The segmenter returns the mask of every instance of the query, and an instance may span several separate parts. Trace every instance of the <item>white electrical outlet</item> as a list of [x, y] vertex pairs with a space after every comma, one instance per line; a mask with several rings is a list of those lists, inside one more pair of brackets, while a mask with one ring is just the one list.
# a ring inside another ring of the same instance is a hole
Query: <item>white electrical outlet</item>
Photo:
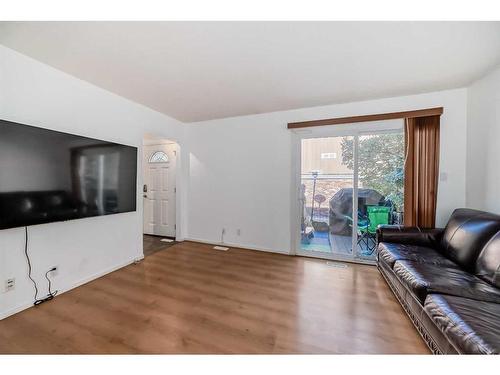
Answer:
[[236, 233], [238, 237], [239, 236], [241, 235], [241, 229], [237, 229]]
[[15, 278], [9, 278], [11, 279], [6, 279], [5, 282], [4, 291], [7, 292], [11, 291], [15, 289]]
[[49, 268], [51, 271], [49, 273], [50, 276], [54, 276], [58, 275], [59, 267], [58, 265], [55, 265]]

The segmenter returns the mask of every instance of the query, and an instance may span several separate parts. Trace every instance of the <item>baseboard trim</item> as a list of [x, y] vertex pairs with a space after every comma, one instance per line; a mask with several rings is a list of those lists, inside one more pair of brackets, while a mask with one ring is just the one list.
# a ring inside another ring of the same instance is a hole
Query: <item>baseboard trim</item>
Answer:
[[[58, 287], [58, 295], [62, 294], [85, 284], [95, 280], [105, 275], [144, 259], [144, 255], [136, 257], [118, 265], [116, 265], [87, 277], [84, 278], [72, 284], [68, 287], [63, 289]], [[19, 305], [4, 312], [0, 313], [0, 321], [8, 317], [16, 314], [31, 307], [34, 307], [32, 301], [28, 301], [30, 302], [25, 302]]]
[[184, 240], [194, 242], [200, 243], [217, 246], [221, 246], [238, 248], [250, 250], [254, 250], [258, 251], [274, 253], [284, 255], [292, 255], [288, 252], [278, 251], [273, 249], [265, 248], [249, 245], [243, 244], [239, 244], [227, 242], [221, 243], [222, 242], [207, 241], [207, 240], [190, 237], [185, 237]]

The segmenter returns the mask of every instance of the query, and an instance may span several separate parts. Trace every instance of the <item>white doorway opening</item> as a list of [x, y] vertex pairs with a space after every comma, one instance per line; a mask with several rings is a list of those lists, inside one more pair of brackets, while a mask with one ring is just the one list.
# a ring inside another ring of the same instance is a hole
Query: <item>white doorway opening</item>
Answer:
[[173, 141], [166, 139], [160, 139], [148, 136], [143, 140], [143, 184], [142, 188], [144, 213], [143, 216], [143, 234], [161, 236], [175, 238], [177, 225], [176, 220], [176, 196], [177, 192], [176, 183], [176, 174], [178, 153], [179, 149], [178, 144]]

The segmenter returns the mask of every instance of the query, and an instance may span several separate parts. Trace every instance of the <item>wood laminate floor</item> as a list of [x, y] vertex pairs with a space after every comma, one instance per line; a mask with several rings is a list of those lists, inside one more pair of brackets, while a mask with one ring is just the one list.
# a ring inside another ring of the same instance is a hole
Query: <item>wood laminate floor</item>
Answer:
[[375, 267], [350, 264], [345, 268], [333, 267], [320, 260], [274, 254], [233, 248], [226, 252], [213, 250], [209, 245], [183, 242], [151, 255], [139, 264], [131, 265], [56, 297], [53, 301], [27, 310], [0, 321], [0, 353], [428, 353], [427, 348]]

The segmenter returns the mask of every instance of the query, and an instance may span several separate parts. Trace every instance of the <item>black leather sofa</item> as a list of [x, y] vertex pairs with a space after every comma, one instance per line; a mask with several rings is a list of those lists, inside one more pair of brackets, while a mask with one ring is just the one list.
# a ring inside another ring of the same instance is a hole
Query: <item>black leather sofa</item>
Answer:
[[394, 226], [380, 226], [377, 232], [377, 266], [404, 309], [433, 353], [468, 354], [500, 354], [500, 216], [482, 211], [461, 208], [454, 211], [449, 221], [444, 229], [422, 229], [414, 227]]

